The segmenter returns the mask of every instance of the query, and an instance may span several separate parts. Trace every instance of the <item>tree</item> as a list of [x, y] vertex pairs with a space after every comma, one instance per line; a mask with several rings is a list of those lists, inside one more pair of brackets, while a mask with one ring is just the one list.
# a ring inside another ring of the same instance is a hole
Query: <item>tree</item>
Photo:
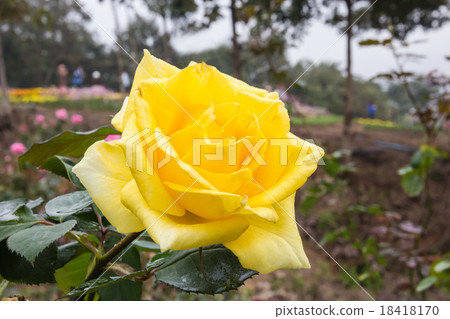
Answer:
[[[345, 106], [346, 77], [341, 71], [335, 63], [321, 63], [310, 68], [309, 72], [306, 73], [299, 84], [292, 86], [290, 93], [299, 96], [304, 103], [325, 108], [335, 114], [344, 114]], [[382, 90], [380, 86], [372, 81], [367, 81], [353, 77], [352, 85], [355, 89], [353, 98], [355, 107], [354, 112], [354, 116], [366, 117], [367, 115], [365, 106], [369, 103], [375, 103], [377, 106], [377, 115], [382, 118], [389, 119], [390, 104], [387, 94]], [[291, 77], [304, 72], [311, 63], [305, 61], [291, 67], [289, 71]]]
[[353, 85], [352, 62], [352, 51], [351, 46], [352, 40], [357, 30], [355, 30], [358, 26], [357, 22], [359, 21], [360, 17], [364, 15], [370, 5], [369, 1], [361, 0], [344, 0], [338, 1], [324, 0], [325, 10], [329, 10], [328, 6], [332, 8], [332, 16], [326, 21], [330, 24], [338, 27], [346, 34], [346, 79], [345, 102], [344, 120], [343, 133], [344, 137], [349, 137], [353, 115]]
[[[352, 80], [352, 56], [351, 45], [352, 39], [356, 33], [369, 29], [390, 30], [396, 38], [402, 39], [406, 38], [407, 34], [419, 26], [425, 29], [435, 28], [439, 27], [448, 20], [448, 0], [406, 0], [388, 1], [366, 0], [347, 0], [338, 1], [324, 0], [325, 11], [329, 10], [328, 6], [332, 6], [332, 15], [328, 22], [346, 31], [347, 45], [347, 60], [346, 64], [347, 72], [345, 116], [343, 133], [346, 137], [350, 132], [353, 113], [353, 106], [352, 99], [353, 95]], [[341, 8], [342, 1], [345, 3], [345, 11]]]
[[314, 1], [308, 0], [268, 0], [262, 1], [248, 0], [243, 2], [240, 12], [241, 15], [240, 20], [244, 21], [250, 28], [250, 32], [249, 49], [256, 55], [263, 55], [269, 65], [269, 70], [281, 80], [285, 78], [285, 72], [282, 72], [283, 67], [288, 66], [284, 57], [287, 48], [295, 44], [304, 33], [303, 31], [307, 21], [313, 17], [316, 11], [316, 6]]
[[[450, 1], [446, 0], [399, 0], [395, 1], [378, 1], [367, 13], [361, 20], [360, 27], [366, 29], [390, 30], [393, 35], [396, 39], [404, 40], [410, 32], [419, 27], [425, 29], [435, 29], [440, 27], [445, 23], [449, 21], [450, 7]], [[371, 4], [376, 0], [370, 0]]]
[[[159, 16], [162, 22], [163, 30], [162, 29], [163, 37], [163, 44], [164, 60], [171, 64], [172, 60], [172, 49], [170, 43], [170, 38], [172, 34], [179, 30], [184, 30], [188, 28], [191, 22], [192, 14], [197, 11], [198, 7], [195, 0], [152, 0], [146, 2], [149, 10]], [[172, 21], [172, 25], [168, 24]]]
[[11, 124], [10, 118], [11, 114], [11, 109], [9, 101], [8, 85], [7, 78], [5, 62], [3, 50], [3, 41], [2, 35], [3, 29], [3, 25], [5, 22], [13, 20], [14, 21], [20, 20], [27, 11], [27, 5], [25, 1], [21, 0], [3, 0], [0, 4], [0, 82], [2, 97], [2, 102], [0, 105], [0, 132], [5, 129], [10, 128]]
[[15, 87], [25, 87], [48, 86], [56, 83], [56, 69], [58, 64], [64, 63], [69, 70], [73, 70], [79, 65], [83, 66], [86, 76], [86, 83], [89, 83], [89, 76], [95, 70], [99, 70], [102, 74], [102, 83], [108, 86], [118, 88], [119, 82], [115, 60], [115, 51], [108, 49], [93, 39], [93, 35], [86, 29], [86, 22], [88, 17], [84, 15], [80, 8], [70, 0], [51, 1], [41, 0], [34, 0], [29, 2], [27, 18], [18, 23], [9, 22], [3, 27], [4, 53], [9, 84]]

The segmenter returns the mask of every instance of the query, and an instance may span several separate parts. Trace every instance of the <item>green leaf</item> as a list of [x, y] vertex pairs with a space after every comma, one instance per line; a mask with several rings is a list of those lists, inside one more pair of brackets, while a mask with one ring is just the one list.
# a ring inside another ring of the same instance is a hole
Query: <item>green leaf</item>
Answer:
[[408, 174], [414, 171], [414, 168], [411, 166], [409, 165], [404, 167], [400, 169], [399, 169], [397, 173], [401, 176]]
[[68, 262], [64, 266], [60, 268], [55, 271], [55, 277], [57, 286], [65, 293], [67, 293], [74, 287], [81, 285], [84, 281], [86, 277], [88, 268], [92, 253], [86, 252]]
[[0, 243], [0, 275], [9, 281], [21, 283], [32, 284], [51, 283], [55, 281], [54, 276], [54, 272], [56, 268], [57, 252], [56, 244], [52, 244], [41, 252], [35, 260], [34, 265], [30, 264], [26, 259], [9, 250], [5, 240]]
[[121, 280], [120, 282], [116, 282], [108, 286], [98, 290], [98, 295], [99, 293], [100, 300], [107, 301], [134, 301], [141, 300], [142, 290], [142, 282], [138, 282], [127, 280]]
[[63, 218], [79, 212], [93, 203], [93, 201], [87, 191], [77, 191], [71, 193], [56, 197], [48, 202], [45, 207], [46, 213], [49, 216], [54, 218], [63, 219]]
[[[102, 276], [84, 283], [71, 291], [61, 298], [71, 298], [78, 297], [82, 295], [87, 295], [91, 293], [98, 292], [101, 300], [140, 300], [142, 291], [142, 283], [129, 281], [135, 277], [143, 276], [151, 269], [161, 264], [159, 262], [155, 262], [153, 263], [149, 263], [146, 268], [123, 276], [116, 276], [109, 272]], [[140, 268], [140, 259], [139, 252], [133, 247], [122, 256], [121, 260], [134, 268]], [[115, 238], [107, 241], [106, 245], [107, 249], [111, 247], [119, 240]], [[162, 262], [165, 258], [160, 258]]]
[[100, 231], [100, 226], [98, 223], [97, 216], [92, 212], [94, 211], [82, 211], [65, 219], [66, 221], [69, 220], [75, 220], [77, 223], [74, 229], [78, 231], [87, 232], [95, 232]]
[[381, 73], [379, 74], [378, 74], [371, 78], [371, 80], [381, 78], [385, 78], [391, 80], [395, 79], [394, 78], [394, 75], [390, 73]]
[[439, 273], [448, 269], [450, 269], [450, 260], [443, 260], [439, 262], [434, 266], [434, 271], [438, 273]]
[[112, 285], [118, 284], [124, 281], [132, 279], [138, 276], [142, 276], [146, 274], [146, 270], [143, 270], [123, 276], [110, 276], [106, 275], [99, 278], [88, 281], [75, 288], [65, 295], [57, 299], [67, 298], [71, 298], [78, 297], [82, 295], [86, 295], [97, 291], [100, 289], [108, 287]]
[[36, 222], [28, 222], [26, 223], [12, 224], [4, 225], [0, 225], [0, 241], [1, 241], [22, 230], [29, 228], [34, 225], [35, 225]]
[[359, 45], [364, 46], [376, 45], [380, 45], [381, 43], [380, 41], [372, 39], [369, 39], [365, 40], [361, 41], [360, 40]]
[[31, 209], [35, 208], [39, 206], [44, 202], [43, 198], [40, 197], [35, 200], [29, 200], [26, 205], [27, 207]]
[[199, 249], [193, 249], [182, 251], [174, 251], [173, 253], [156, 272], [156, 280], [160, 281], [184, 291], [209, 294], [214, 294], [235, 289], [242, 285], [244, 281], [257, 273], [256, 271], [243, 268], [239, 262], [238, 258], [229, 250], [221, 245], [203, 247], [202, 253], [204, 276], [201, 270]]
[[[129, 280], [118, 282], [108, 286], [108, 287], [98, 290], [100, 300], [104, 300], [117, 301], [123, 300], [127, 301], [140, 300], [142, 292], [142, 282], [133, 282]], [[120, 255], [111, 262], [120, 261], [127, 264], [136, 270], [141, 268], [140, 256], [139, 251], [134, 247], [130, 247], [121, 257]], [[118, 238], [111, 237], [107, 242], [105, 246], [107, 250], [111, 249], [119, 240]], [[112, 277], [114, 274], [110, 272], [107, 272], [106, 275]]]
[[72, 171], [73, 166], [77, 163], [66, 157], [60, 156], [55, 156], [48, 159], [41, 167], [41, 168], [68, 179], [72, 182], [73, 185], [80, 189], [85, 189], [81, 183], [79, 179]]
[[422, 192], [424, 185], [424, 183], [422, 177], [418, 174], [414, 172], [411, 173], [407, 174], [406, 174], [402, 176], [401, 180], [401, 184], [405, 192], [411, 197], [417, 196], [418, 195]]
[[41, 166], [50, 158], [56, 155], [75, 157], [83, 156], [88, 147], [97, 141], [105, 139], [109, 134], [121, 134], [113, 128], [107, 127], [100, 127], [100, 128], [87, 132], [80, 132], [66, 131], [44, 142], [34, 144], [26, 153], [19, 157], [19, 167], [22, 167], [25, 162], [28, 162], [36, 166]]
[[60, 224], [49, 226], [43, 225], [39, 225], [28, 229], [22, 230], [8, 238], [7, 242], [9, 249], [16, 252], [27, 259], [32, 265], [36, 258], [45, 248], [68, 232], [75, 226], [76, 222], [72, 220]]
[[79, 249], [83, 246], [79, 243], [75, 241], [62, 245], [58, 246], [58, 251], [57, 268], [61, 268], [62, 267], [68, 262], [69, 262]]
[[27, 222], [34, 222], [42, 219], [42, 217], [38, 215], [33, 214], [33, 212], [29, 205], [34, 206], [37, 200], [35, 201], [28, 201], [20, 199], [4, 202], [3, 209], [4, 207], [3, 213], [1, 216], [2, 220], [0, 220], [0, 224], [22, 223]]
[[139, 240], [134, 243], [135, 248], [136, 246], [140, 251], [154, 252], [160, 252], [160, 247], [155, 242], [144, 240]]
[[436, 282], [438, 278], [433, 276], [429, 276], [431, 277], [427, 277], [421, 280], [416, 289], [417, 292], [421, 292], [430, 288]]
[[21, 198], [18, 199], [16, 199], [5, 201], [0, 202], [0, 222], [18, 221], [20, 217], [14, 214], [19, 208], [25, 206], [28, 200]]

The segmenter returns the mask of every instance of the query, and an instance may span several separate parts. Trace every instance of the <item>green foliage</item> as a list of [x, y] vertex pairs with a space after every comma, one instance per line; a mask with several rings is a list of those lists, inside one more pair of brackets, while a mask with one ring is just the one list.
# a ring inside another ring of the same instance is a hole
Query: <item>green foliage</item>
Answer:
[[60, 224], [49, 226], [39, 225], [26, 229], [20, 231], [10, 236], [7, 241], [8, 248], [24, 257], [33, 265], [37, 256], [52, 243], [63, 236], [75, 226], [76, 222], [74, 221], [68, 221]]
[[160, 281], [184, 291], [211, 294], [221, 293], [227, 291], [238, 288], [244, 281], [257, 273], [255, 271], [243, 268], [240, 264], [237, 258], [231, 251], [220, 245], [204, 247], [200, 253], [198, 248], [184, 251], [175, 251], [166, 261], [156, 273], [156, 280]]
[[[295, 85], [289, 90], [289, 93], [300, 97], [301, 101], [310, 105], [320, 106], [325, 108], [334, 114], [343, 115], [345, 107], [345, 77], [337, 65], [332, 63], [321, 63], [310, 68], [306, 74], [302, 77], [302, 82]], [[379, 85], [373, 82], [355, 78], [353, 84], [354, 116], [361, 117], [367, 116], [367, 112], [366, 107], [368, 103], [374, 103], [378, 106], [377, 113], [377, 117], [384, 118], [389, 118], [390, 103], [386, 94]], [[288, 71], [289, 77], [294, 79], [304, 72], [309, 66], [310, 62], [300, 62]]]
[[33, 265], [29, 261], [8, 249], [6, 241], [2, 241], [0, 244], [0, 258], [2, 261], [0, 264], [0, 275], [4, 278], [12, 282], [31, 284], [51, 283], [55, 281], [54, 276], [57, 260], [57, 249], [55, 244], [52, 244], [41, 252], [36, 258]]
[[58, 286], [64, 293], [68, 293], [72, 289], [80, 285], [85, 281], [92, 254], [87, 252], [82, 254], [71, 260], [62, 267], [55, 270], [55, 279]]
[[86, 191], [77, 191], [57, 197], [51, 200], [45, 205], [46, 213], [49, 217], [56, 218], [61, 220], [68, 216], [76, 213], [93, 204], [93, 202], [88, 192]]
[[87, 281], [79, 286], [73, 289], [68, 293], [60, 298], [72, 298], [79, 297], [83, 295], [87, 295], [96, 292], [101, 289], [129, 280], [133, 279], [137, 277], [145, 276], [152, 270], [162, 265], [165, 261], [172, 253], [172, 251], [166, 251], [158, 254], [148, 261], [144, 269], [126, 274], [121, 276], [115, 276], [107, 275], [100, 278]]
[[421, 292], [429, 289], [434, 286], [447, 288], [447, 291], [450, 286], [450, 263], [449, 254], [440, 259], [433, 262], [430, 268], [429, 275], [420, 281], [420, 282], [416, 288], [416, 292]]
[[60, 156], [55, 156], [48, 159], [41, 167], [41, 168], [63, 177], [69, 179], [71, 183], [80, 189], [84, 189], [84, 187], [81, 183], [77, 176], [72, 172], [72, 169], [75, 164], [72, 160], [66, 157]]
[[[379, 1], [368, 11], [359, 24], [359, 27], [366, 29], [390, 30], [395, 38], [405, 39], [408, 34], [417, 28], [430, 29], [435, 29], [441, 26], [448, 21], [448, 0], [430, 0], [426, 1], [418, 0], [398, 0], [396, 1]], [[375, 1], [371, 0], [372, 4]]]
[[0, 225], [0, 241], [1, 241], [22, 230], [29, 228], [37, 223], [35, 222], [25, 222], [27, 223], [12, 224]]
[[[123, 280], [119, 282], [115, 282], [114, 285], [108, 285], [108, 287], [104, 287], [97, 292], [101, 300], [121, 301], [119, 300], [127, 301], [140, 300], [142, 292], [142, 282], [138, 281]], [[119, 262], [129, 266], [133, 270], [140, 269], [141, 267], [140, 255], [136, 247], [127, 247], [123, 254], [118, 258], [111, 261], [116, 264]], [[106, 249], [110, 249], [119, 241], [117, 237], [111, 237], [105, 245]], [[104, 276], [113, 276], [112, 271], [107, 271]]]
[[119, 132], [112, 128], [108, 127], [103, 127], [87, 132], [80, 132], [66, 131], [44, 142], [34, 144], [28, 151], [19, 158], [19, 165], [22, 167], [25, 161], [37, 166], [45, 165], [46, 161], [52, 157], [57, 155], [73, 157], [78, 157], [83, 156], [88, 147], [97, 141], [105, 139], [109, 135], [114, 134], [118, 134]]
[[32, 200], [28, 200], [21, 198], [0, 202], [0, 223], [9, 222], [30, 222], [39, 220], [40, 218], [34, 215], [33, 214], [32, 209], [38, 206], [42, 203], [42, 199]]
[[307, 124], [308, 125], [329, 125], [337, 123], [341, 121], [342, 121], [343, 117], [339, 115], [325, 115], [327, 116], [309, 117], [292, 117], [292, 115], [290, 119], [292, 125], [297, 125], [299, 126]]
[[433, 165], [436, 159], [441, 158], [447, 158], [447, 155], [436, 148], [431, 146], [426, 145], [422, 145], [420, 150], [416, 151], [411, 159], [410, 164], [400, 169], [398, 173], [401, 177], [401, 184], [404, 190], [408, 195], [412, 197], [417, 196], [421, 193], [424, 188], [425, 182], [429, 171]]

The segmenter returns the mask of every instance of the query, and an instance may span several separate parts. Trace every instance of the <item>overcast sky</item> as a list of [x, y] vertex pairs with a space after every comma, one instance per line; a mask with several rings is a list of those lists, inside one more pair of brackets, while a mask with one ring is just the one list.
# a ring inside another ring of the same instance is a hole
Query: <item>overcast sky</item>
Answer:
[[[343, 69], [345, 65], [346, 40], [345, 36], [339, 39], [340, 35], [337, 29], [329, 26], [319, 20], [312, 20], [297, 47], [289, 49], [288, 54], [289, 62], [294, 63], [300, 60], [307, 60], [318, 63], [323, 62], [336, 62]], [[444, 57], [450, 55], [450, 23], [438, 30], [425, 32], [418, 30], [408, 36], [408, 41], [421, 40], [427, 40], [413, 46], [414, 52], [426, 56], [418, 62], [411, 62], [407, 64], [407, 70], [425, 74], [432, 70], [437, 69], [448, 75], [450, 74], [450, 63]], [[353, 40], [353, 74], [367, 79], [379, 73], [391, 71], [394, 67], [394, 61], [391, 54], [387, 49], [379, 47], [359, 47], [358, 41], [367, 38], [386, 38], [386, 34], [378, 34], [374, 32], [367, 32]], [[183, 53], [193, 52], [216, 47], [222, 44], [231, 44], [231, 23], [228, 10], [222, 10], [224, 18], [206, 30], [189, 36], [180, 36], [172, 38], [172, 45], [178, 52]], [[108, 0], [102, 2], [89, 0], [80, 1], [96, 21], [91, 23], [90, 28], [96, 31], [98, 40], [110, 45], [114, 44], [112, 39], [105, 33], [114, 34], [114, 24], [110, 1]], [[120, 27], [124, 29], [131, 17], [131, 12], [121, 8], [119, 11]], [[223, 0], [225, 4], [229, 1]]]

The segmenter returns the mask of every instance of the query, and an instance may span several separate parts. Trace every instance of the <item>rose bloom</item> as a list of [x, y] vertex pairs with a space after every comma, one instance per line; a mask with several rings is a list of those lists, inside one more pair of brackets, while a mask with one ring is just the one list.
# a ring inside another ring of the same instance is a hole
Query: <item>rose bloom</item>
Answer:
[[291, 134], [289, 116], [278, 94], [250, 86], [203, 63], [193, 63], [181, 70], [154, 57], [147, 50], [137, 70], [130, 95], [112, 121], [113, 126], [123, 134], [119, 140], [95, 142], [86, 152], [84, 157], [73, 169], [107, 219], [122, 233], [137, 232], [145, 229], [162, 250], [182, 250], [221, 243], [236, 255], [243, 267], [265, 273], [284, 268], [310, 268], [309, 263], [303, 249], [295, 218], [295, 192], [317, 168], [317, 162], [324, 154], [322, 149]]
[[23, 133], [26, 133], [28, 130], [28, 126], [25, 124], [21, 124], [19, 127], [19, 131]]
[[68, 113], [66, 109], [59, 109], [55, 111], [55, 115], [57, 119], [62, 120], [67, 120], [68, 116]]
[[75, 124], [79, 124], [83, 122], [83, 116], [79, 114], [75, 114], [73, 115], [72, 115], [70, 119], [71, 123]]
[[23, 153], [27, 150], [26, 146], [22, 143], [18, 142], [16, 142], [10, 145], [10, 149], [11, 153], [15, 154], [16, 155], [21, 155]]
[[41, 124], [45, 122], [45, 116], [42, 114], [37, 114], [35, 117], [35, 124]]

